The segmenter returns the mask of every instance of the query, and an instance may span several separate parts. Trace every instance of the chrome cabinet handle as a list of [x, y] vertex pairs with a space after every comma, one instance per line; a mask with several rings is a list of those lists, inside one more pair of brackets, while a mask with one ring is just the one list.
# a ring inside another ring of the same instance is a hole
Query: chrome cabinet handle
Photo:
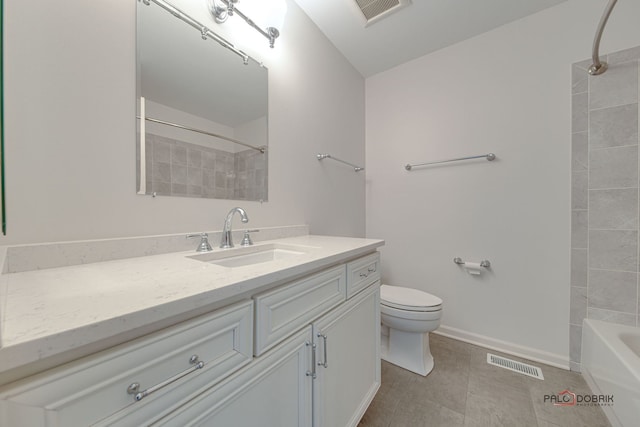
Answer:
[[318, 338], [323, 338], [323, 346], [324, 362], [317, 362], [318, 366], [323, 366], [324, 368], [328, 368], [327, 351], [327, 336], [324, 334], [319, 333], [317, 334]]
[[199, 361], [198, 355], [194, 355], [189, 358], [189, 363], [193, 365], [192, 367], [166, 380], [143, 391], [139, 392], [140, 384], [138, 383], [133, 383], [127, 387], [127, 393], [134, 395], [134, 401], [140, 401], [144, 398], [170, 384], [199, 369], [203, 368], [205, 364], [203, 361]]
[[360, 277], [363, 278], [363, 277], [366, 278], [371, 273], [376, 272], [376, 267], [370, 267], [367, 269], [367, 273], [360, 273]]
[[308, 342], [306, 342], [306, 346], [312, 346], [312, 360], [311, 364], [312, 366], [312, 370], [306, 372], [306, 376], [311, 376], [314, 380], [317, 376], [316, 371], [316, 356], [315, 351], [317, 346], [314, 342], [313, 344]]

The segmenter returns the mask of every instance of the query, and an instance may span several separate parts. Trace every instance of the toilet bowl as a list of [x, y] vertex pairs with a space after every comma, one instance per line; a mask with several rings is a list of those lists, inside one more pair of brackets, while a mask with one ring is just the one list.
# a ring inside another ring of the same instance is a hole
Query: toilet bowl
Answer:
[[395, 286], [381, 285], [381, 307], [382, 337], [381, 357], [388, 362], [418, 374], [425, 376], [433, 369], [434, 363], [429, 346], [429, 333], [439, 327], [442, 310], [442, 300], [435, 296], [416, 289]]

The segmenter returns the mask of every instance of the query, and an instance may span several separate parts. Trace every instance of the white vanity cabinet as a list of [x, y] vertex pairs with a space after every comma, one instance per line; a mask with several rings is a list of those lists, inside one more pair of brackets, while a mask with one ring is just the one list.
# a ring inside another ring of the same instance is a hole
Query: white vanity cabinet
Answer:
[[175, 427], [196, 426], [211, 427], [355, 427], [366, 410], [380, 385], [379, 330], [379, 281], [372, 286], [267, 351], [247, 367], [157, 422], [152, 426]]
[[256, 354], [277, 345], [279, 339], [289, 331], [298, 329], [308, 324], [312, 324], [314, 360], [312, 364], [313, 390], [313, 427], [347, 427], [356, 426], [380, 386], [380, 337], [379, 254], [376, 252], [307, 278], [276, 289], [255, 297], [256, 317]]
[[[256, 315], [256, 354], [260, 354], [252, 364], [153, 425], [172, 427], [197, 426], [212, 427], [355, 427], [371, 402], [380, 385], [380, 343], [379, 280], [369, 281], [350, 299], [346, 301], [346, 272], [351, 264], [343, 264], [280, 287], [255, 297]], [[378, 254], [374, 254], [366, 263], [379, 262]], [[356, 260], [357, 268], [362, 268], [362, 260]]]
[[17, 427], [134, 426], [287, 427], [355, 427], [380, 386], [379, 254], [375, 252], [348, 262], [330, 265], [322, 270], [257, 294], [251, 298], [151, 334], [8, 385], [0, 389], [0, 426]]

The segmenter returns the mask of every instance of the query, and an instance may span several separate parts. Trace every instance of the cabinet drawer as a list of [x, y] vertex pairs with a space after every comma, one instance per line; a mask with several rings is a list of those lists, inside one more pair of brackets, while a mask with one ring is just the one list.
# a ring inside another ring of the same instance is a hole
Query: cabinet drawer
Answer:
[[351, 262], [347, 263], [347, 298], [351, 297], [363, 289], [380, 279], [380, 257], [378, 252], [377, 252]]
[[[0, 391], [0, 419], [9, 425], [50, 426], [125, 425], [143, 425], [149, 416], [158, 416], [176, 407], [185, 400], [213, 384], [252, 360], [252, 341], [253, 307], [252, 301], [246, 301], [182, 323], [164, 330], [26, 379]], [[126, 391], [132, 383], [139, 383], [139, 392], [154, 391], [138, 401]], [[198, 370], [190, 360], [195, 354], [205, 365]]]
[[284, 341], [271, 351], [256, 359], [246, 367], [151, 425], [167, 427], [203, 426], [216, 427], [312, 427], [312, 376], [309, 375], [312, 369], [311, 327], [309, 326]]
[[312, 276], [296, 281], [255, 297], [256, 310], [255, 329], [255, 343], [254, 350], [256, 357], [295, 331], [308, 324], [322, 314], [346, 300], [346, 274], [344, 265], [340, 265]]

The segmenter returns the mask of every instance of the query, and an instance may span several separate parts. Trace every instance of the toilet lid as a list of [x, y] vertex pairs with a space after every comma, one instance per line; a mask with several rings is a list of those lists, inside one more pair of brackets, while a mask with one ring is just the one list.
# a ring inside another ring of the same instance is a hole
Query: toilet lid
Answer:
[[442, 299], [428, 293], [416, 289], [394, 286], [382, 285], [380, 289], [381, 291], [381, 303], [387, 306], [414, 311], [430, 311], [441, 308], [442, 303]]

